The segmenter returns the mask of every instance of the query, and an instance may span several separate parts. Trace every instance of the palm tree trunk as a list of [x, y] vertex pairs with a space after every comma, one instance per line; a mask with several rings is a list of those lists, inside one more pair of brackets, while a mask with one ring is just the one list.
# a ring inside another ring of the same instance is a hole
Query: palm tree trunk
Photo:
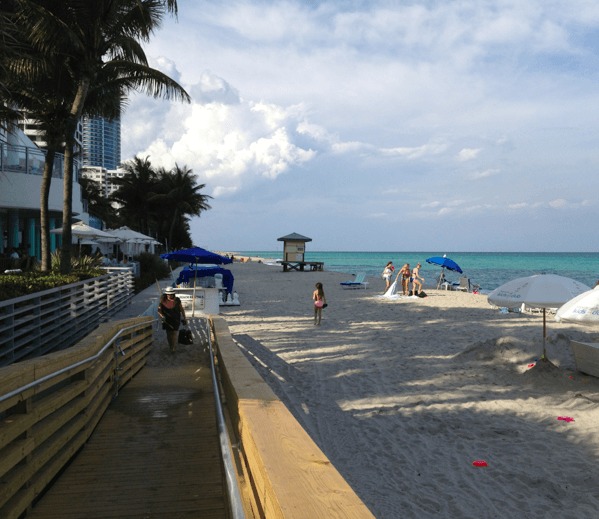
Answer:
[[63, 245], [61, 251], [61, 265], [60, 269], [61, 273], [66, 274], [70, 273], [71, 269], [71, 252], [72, 232], [71, 228], [72, 212], [73, 176], [73, 154], [75, 139], [75, 134], [78, 122], [81, 116], [86, 98], [89, 91], [90, 82], [90, 78], [83, 78], [79, 83], [66, 125], [65, 153], [64, 157], [63, 200]]
[[40, 195], [40, 218], [41, 258], [41, 271], [46, 272], [51, 269], [50, 238], [49, 220], [48, 215], [49, 210], [48, 205], [51, 182], [54, 163], [55, 151], [53, 148], [49, 147], [46, 153], [42, 177]]
[[172, 220], [169, 229], [169, 233], [168, 237], [169, 239], [169, 243], [173, 243], [174, 232], [175, 228], [176, 225], [179, 220], [180, 214], [178, 207], [175, 207], [174, 213], [172, 215]]
[[65, 148], [64, 159], [63, 192], [63, 211], [62, 240], [60, 271], [63, 275], [71, 272], [71, 257], [72, 235], [71, 223], [72, 219], [72, 201], [73, 155], [73, 150], [74, 132], [72, 137], [68, 136]]

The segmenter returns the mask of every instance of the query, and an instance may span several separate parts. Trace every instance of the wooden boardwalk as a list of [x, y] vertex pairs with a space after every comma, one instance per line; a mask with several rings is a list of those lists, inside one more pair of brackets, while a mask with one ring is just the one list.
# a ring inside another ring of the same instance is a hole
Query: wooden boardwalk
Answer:
[[222, 518], [226, 518], [225, 487], [221, 461], [208, 352], [198, 341], [192, 346], [180, 346], [174, 355], [168, 351], [163, 332], [159, 329], [156, 333], [153, 350], [147, 364], [113, 401], [89, 441], [53, 485], [27, 515], [27, 519], [91, 519]]

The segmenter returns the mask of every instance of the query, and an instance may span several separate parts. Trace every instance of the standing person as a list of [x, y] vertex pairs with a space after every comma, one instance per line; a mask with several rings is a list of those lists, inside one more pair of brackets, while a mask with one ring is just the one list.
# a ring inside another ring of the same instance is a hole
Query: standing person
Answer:
[[394, 271], [394, 267], [392, 261], [389, 261], [385, 267], [382, 274], [382, 278], [384, 279], [386, 284], [384, 293], [385, 292], [390, 288], [391, 284], [391, 278]]
[[323, 284], [321, 282], [317, 282], [315, 286], [316, 287], [314, 291], [312, 296], [314, 303], [314, 325], [320, 325], [321, 322], [322, 310], [326, 304], [326, 299], [323, 288]]
[[408, 295], [410, 278], [411, 274], [410, 267], [409, 263], [405, 263], [402, 267], [398, 273], [398, 276], [401, 276], [402, 290], [403, 295]]
[[417, 263], [416, 267], [412, 270], [412, 287], [414, 296], [418, 296], [419, 291], [422, 289], [422, 285], [425, 279], [419, 275], [419, 271], [421, 267], [421, 263]]
[[171, 352], [175, 352], [178, 339], [178, 332], [181, 320], [185, 326], [187, 322], [184, 309], [180, 299], [175, 296], [175, 290], [171, 287], [167, 287], [161, 297], [160, 303], [158, 307], [158, 314], [161, 318], [163, 322], [163, 328], [166, 331], [167, 339]]

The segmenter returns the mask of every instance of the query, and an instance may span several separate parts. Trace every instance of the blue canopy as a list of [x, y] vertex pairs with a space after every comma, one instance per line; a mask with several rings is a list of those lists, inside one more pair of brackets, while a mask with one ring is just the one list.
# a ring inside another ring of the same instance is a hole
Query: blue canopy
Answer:
[[211, 266], [188, 266], [182, 269], [177, 280], [177, 284], [186, 283], [193, 283], [195, 278], [212, 277], [216, 274], [222, 274], [223, 285], [226, 289], [228, 293], [232, 293], [233, 290], [234, 278], [233, 274], [227, 269], [213, 265]]
[[161, 254], [160, 257], [164, 259], [182, 262], [188, 262], [194, 264], [227, 264], [232, 263], [232, 259], [209, 251], [199, 247], [191, 247], [193, 248], [184, 249], [177, 251]]
[[445, 269], [445, 268], [451, 271], [454, 271], [459, 273], [463, 273], [463, 272], [459, 265], [454, 261], [449, 258], [445, 257], [431, 257], [425, 260], [427, 263], [436, 265], [440, 266]]

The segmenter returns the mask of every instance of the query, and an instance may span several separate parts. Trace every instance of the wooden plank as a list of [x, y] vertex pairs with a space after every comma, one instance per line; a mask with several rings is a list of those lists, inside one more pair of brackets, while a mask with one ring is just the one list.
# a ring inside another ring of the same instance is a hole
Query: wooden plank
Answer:
[[111, 404], [86, 445], [57, 481], [27, 515], [28, 519], [120, 518], [163, 517], [226, 518], [224, 482], [214, 407], [214, 398], [207, 354], [198, 350], [193, 359], [179, 361], [174, 355], [166, 366], [155, 362], [138, 373]]
[[280, 401], [266, 404], [256, 401], [242, 400], [240, 404], [240, 414], [242, 418], [241, 437], [245, 455], [252, 466], [258, 468], [263, 479], [264, 505], [266, 518], [341, 518], [345, 519], [374, 517], [330, 462]]

